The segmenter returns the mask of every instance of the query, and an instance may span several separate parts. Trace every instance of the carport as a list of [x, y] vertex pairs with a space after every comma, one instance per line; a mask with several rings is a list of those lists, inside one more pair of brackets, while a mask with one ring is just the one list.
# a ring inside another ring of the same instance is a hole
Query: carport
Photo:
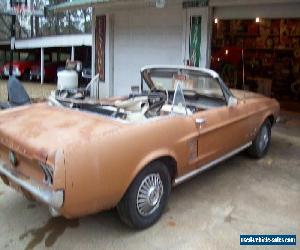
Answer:
[[[68, 20], [63, 25], [63, 29], [56, 26], [55, 27], [51, 26], [55, 21], [57, 17], [53, 16], [45, 15], [44, 7], [36, 2], [31, 0], [3, 0], [0, 5], [1, 24], [5, 25], [5, 35], [10, 33], [9, 42], [5, 41], [0, 41], [0, 48], [4, 61], [0, 62], [0, 66], [6, 61], [20, 60], [20, 53], [24, 52], [29, 53], [34, 53], [36, 57], [34, 60], [40, 64], [40, 81], [43, 85], [45, 78], [45, 65], [48, 56], [46, 53], [47, 51], [59, 53], [62, 51], [69, 54], [68, 59], [75, 60], [83, 58], [82, 54], [90, 55], [90, 53], [81, 52], [82, 47], [91, 47], [92, 43], [92, 39], [87, 23], [91, 19], [85, 17], [84, 22], [80, 21], [80, 25], [84, 27], [79, 31], [75, 25], [71, 31], [70, 24], [75, 20], [71, 20], [70, 13]], [[41, 24], [50, 23], [50, 26], [41, 25]], [[9, 44], [11, 49], [9, 51]]]
[[[46, 50], [58, 53], [62, 51], [68, 54], [68, 59], [71, 59], [72, 61], [81, 59], [76, 56], [80, 56], [81, 52], [76, 55], [76, 50], [83, 46], [90, 47], [92, 43], [92, 38], [90, 34], [77, 34], [73, 35], [58, 36], [44, 37], [32, 38], [30, 39], [16, 40], [15, 45], [16, 50], [39, 50], [40, 60], [41, 74], [40, 81], [42, 85], [44, 82], [45, 49]], [[63, 59], [64, 61], [67, 59], [64, 55]]]

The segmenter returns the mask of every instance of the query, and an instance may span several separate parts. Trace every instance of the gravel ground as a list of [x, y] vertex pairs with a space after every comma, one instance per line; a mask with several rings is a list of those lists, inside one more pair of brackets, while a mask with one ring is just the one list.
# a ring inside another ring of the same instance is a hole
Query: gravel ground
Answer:
[[[47, 98], [50, 94], [50, 92], [56, 88], [56, 84], [51, 84], [49, 83], [41, 85], [40, 83], [36, 82], [23, 82], [23, 84], [26, 90], [31, 98]], [[0, 80], [0, 102], [6, 101], [7, 99], [7, 80]]]

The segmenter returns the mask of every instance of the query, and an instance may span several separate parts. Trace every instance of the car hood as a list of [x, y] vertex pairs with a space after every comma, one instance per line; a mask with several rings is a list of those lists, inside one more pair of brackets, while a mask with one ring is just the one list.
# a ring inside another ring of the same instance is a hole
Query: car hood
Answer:
[[33, 159], [45, 162], [52, 161], [55, 157], [56, 150], [63, 150], [71, 145], [76, 146], [83, 144], [87, 141], [96, 138], [101, 138], [120, 128], [123, 124], [115, 120], [84, 112], [63, 108], [52, 107], [45, 103], [41, 103], [0, 111], [0, 143], [30, 159]]

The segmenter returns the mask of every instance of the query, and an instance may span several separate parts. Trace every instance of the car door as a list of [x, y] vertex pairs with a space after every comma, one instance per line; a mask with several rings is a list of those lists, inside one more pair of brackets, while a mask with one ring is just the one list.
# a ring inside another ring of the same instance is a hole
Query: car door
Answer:
[[[232, 97], [224, 97], [224, 101], [222, 105], [219, 104], [215, 107], [211, 107], [207, 109], [197, 112], [192, 115], [192, 121], [198, 134], [198, 152], [197, 165], [201, 166], [239, 150], [246, 146], [250, 142], [251, 128], [251, 123], [249, 122], [249, 118], [247, 106], [242, 100], [238, 100]], [[217, 81], [218, 80], [212, 78], [211, 81], [215, 81], [214, 87], [219, 86], [221, 91], [221, 87]], [[228, 103], [230, 98], [230, 101], [234, 100], [233, 103]]]

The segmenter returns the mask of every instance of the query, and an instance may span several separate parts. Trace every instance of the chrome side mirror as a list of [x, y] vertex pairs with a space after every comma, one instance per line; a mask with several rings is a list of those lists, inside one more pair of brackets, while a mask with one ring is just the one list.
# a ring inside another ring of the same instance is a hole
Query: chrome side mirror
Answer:
[[238, 102], [237, 98], [236, 98], [232, 96], [230, 96], [228, 100], [228, 107], [235, 107], [236, 106]]

